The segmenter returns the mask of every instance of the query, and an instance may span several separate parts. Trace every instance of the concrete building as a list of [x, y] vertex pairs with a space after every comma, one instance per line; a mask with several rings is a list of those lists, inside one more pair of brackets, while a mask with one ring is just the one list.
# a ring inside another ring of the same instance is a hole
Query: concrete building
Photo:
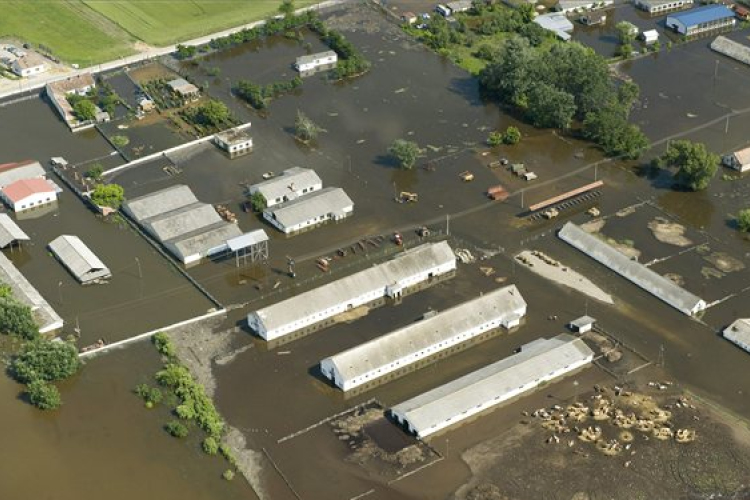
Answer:
[[268, 341], [280, 339], [293, 340], [335, 323], [335, 316], [362, 306], [375, 307], [385, 304], [387, 299], [400, 300], [402, 296], [445, 278], [453, 276], [456, 268], [456, 257], [447, 242], [424, 244], [398, 254], [391, 260], [250, 313], [247, 318], [249, 327], [261, 337]]
[[586, 366], [593, 360], [593, 352], [582, 340], [567, 334], [562, 334], [550, 339], [540, 338], [521, 347], [520, 352], [418, 396], [391, 408], [389, 413], [393, 420], [421, 439], [425, 438], [531, 390], [546, 382], [552, 381]]
[[24, 53], [24, 55], [17, 58], [10, 64], [10, 69], [17, 75], [21, 77], [31, 77], [48, 71], [50, 67], [42, 57], [33, 52], [31, 53]]
[[735, 321], [723, 331], [723, 336], [727, 339], [746, 351], [750, 352], [750, 318], [743, 318]]
[[324, 67], [332, 67], [336, 65], [339, 57], [335, 51], [330, 50], [323, 52], [301, 56], [296, 59], [295, 68], [301, 73], [312, 71]]
[[237, 225], [224, 221], [212, 206], [198, 201], [190, 188], [184, 185], [177, 185], [126, 201], [123, 205], [123, 211], [134, 220], [148, 233], [157, 240], [180, 261], [184, 264], [194, 264], [205, 258], [224, 252], [227, 247], [227, 241], [242, 234]]
[[659, 34], [657, 30], [648, 30], [641, 33], [642, 39], [646, 45], [650, 45], [655, 43], [659, 41]]
[[251, 196], [258, 192], [265, 198], [267, 207], [271, 207], [286, 202], [294, 200], [303, 195], [322, 189], [322, 182], [320, 178], [314, 170], [297, 167], [293, 167], [282, 172], [280, 175], [263, 182], [250, 186], [248, 191]]
[[324, 189], [315, 191], [293, 200], [273, 206], [264, 210], [263, 215], [266, 220], [279, 230], [286, 234], [292, 234], [319, 225], [328, 221], [339, 221], [353, 214], [353, 202], [342, 188], [329, 187]]
[[1, 189], [19, 180], [25, 179], [42, 178], [46, 178], [46, 172], [39, 162], [30, 160], [13, 163], [0, 164], [0, 189]]
[[[49, 100], [58, 113], [71, 130], [76, 131], [93, 126], [93, 122], [87, 123], [81, 123], [75, 115], [73, 108], [68, 100], [68, 96], [75, 95], [84, 96], [95, 90], [96, 86], [93, 76], [89, 73], [74, 76], [66, 79], [48, 83], [45, 87], [46, 94]], [[97, 117], [95, 122], [104, 122], [109, 121], [110, 117], [107, 113], [97, 107]]]
[[21, 212], [53, 203], [57, 200], [57, 187], [45, 178], [33, 178], [31, 179], [22, 179], [14, 182], [0, 189], [0, 196], [7, 205], [15, 212]]
[[459, 0], [447, 3], [446, 6], [450, 11], [452, 15], [457, 13], [461, 13], [469, 11], [473, 8], [472, 0]]
[[687, 8], [693, 5], [693, 0], [634, 0], [633, 4], [637, 8], [652, 14], [658, 14]]
[[4, 213], [0, 213], [0, 248], [5, 248], [21, 241], [29, 241], [30, 237], [10, 218], [10, 216]]
[[178, 78], [167, 82], [167, 84], [172, 92], [186, 100], [193, 100], [199, 98], [200, 89], [196, 86], [183, 78]]
[[53, 332], [62, 328], [64, 323], [62, 319], [39, 293], [26, 279], [6, 256], [0, 251], [0, 282], [4, 283], [11, 287], [13, 296], [18, 301], [30, 307], [37, 325], [40, 333], [45, 334]]
[[85, 245], [81, 239], [76, 236], [70, 235], [62, 235], [49, 243], [48, 247], [55, 256], [81, 284], [88, 284], [101, 282], [111, 277], [112, 275], [108, 267]]
[[582, 12], [592, 10], [599, 8], [605, 8], [614, 5], [614, 0], [602, 0], [598, 1], [584, 0], [559, 0], [555, 7], [556, 11], [566, 14], [576, 12]]
[[707, 32], [725, 29], [731, 29], [736, 23], [734, 12], [724, 5], [718, 4], [714, 4], [692, 9], [682, 13], [674, 14], [667, 16], [665, 26], [682, 35], [687, 36], [692, 36]]
[[486, 294], [350, 349], [323, 360], [320, 364], [322, 374], [343, 391], [363, 392], [382, 382], [391, 380], [433, 361], [474, 343], [473, 341], [486, 338], [491, 332], [501, 328], [509, 329], [519, 325], [521, 318], [526, 315], [527, 304], [514, 284]]
[[252, 149], [253, 145], [253, 141], [248, 132], [249, 124], [246, 126], [238, 127], [218, 133], [213, 136], [214, 143], [221, 149], [228, 153], [231, 159], [249, 153]]
[[726, 167], [734, 169], [740, 172], [745, 172], [750, 171], [750, 147], [749, 147], [724, 156], [721, 161]]
[[704, 300], [678, 286], [671, 280], [658, 274], [642, 264], [630, 259], [605, 242], [590, 234], [571, 222], [565, 224], [558, 234], [561, 239], [651, 294], [687, 315], [692, 316], [705, 309], [707, 305]]
[[558, 38], [564, 41], [569, 41], [574, 28], [573, 23], [562, 13], [548, 13], [536, 17], [533, 22], [548, 30], [553, 32]]
[[571, 330], [577, 333], [585, 333], [591, 331], [596, 321], [595, 318], [588, 316], [583, 316], [570, 322], [569, 326]]

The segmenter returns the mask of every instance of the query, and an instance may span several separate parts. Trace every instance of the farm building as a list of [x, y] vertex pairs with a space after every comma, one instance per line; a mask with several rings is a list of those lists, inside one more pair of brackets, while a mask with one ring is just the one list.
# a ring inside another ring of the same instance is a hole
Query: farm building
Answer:
[[728, 167], [743, 172], [750, 171], [750, 147], [724, 156], [722, 159], [723, 164]]
[[452, 276], [456, 268], [456, 260], [453, 251], [447, 242], [424, 244], [398, 254], [391, 260], [250, 313], [247, 318], [250, 328], [267, 341], [283, 338], [295, 339], [332, 324], [336, 315], [364, 305], [374, 307], [382, 305], [389, 299], [398, 300], [404, 295], [435, 282], [440, 278]]
[[200, 91], [198, 87], [183, 78], [179, 78], [166, 82], [171, 91], [182, 98], [188, 100], [193, 100], [198, 98]]
[[256, 193], [260, 193], [266, 201], [266, 207], [272, 207], [279, 204], [293, 200], [308, 193], [322, 189], [322, 182], [320, 178], [314, 170], [298, 167], [294, 167], [284, 171], [278, 176], [257, 184], [250, 186], [248, 191], [251, 196]]
[[632, 260], [605, 242], [590, 234], [571, 222], [565, 224], [558, 234], [561, 239], [617, 273], [651, 294], [687, 315], [692, 316], [705, 309], [707, 305], [704, 300], [678, 286], [671, 280], [658, 274], [642, 264]]
[[409, 432], [422, 439], [531, 390], [546, 382], [554, 380], [589, 364], [593, 359], [593, 352], [582, 340], [567, 334], [562, 334], [550, 339], [540, 338], [521, 347], [520, 352], [464, 376], [393, 407], [389, 412], [392, 418]]
[[85, 245], [81, 239], [76, 236], [70, 235], [62, 235], [49, 243], [48, 247], [55, 256], [81, 284], [88, 284], [101, 282], [111, 277], [112, 275], [108, 267]]
[[265, 219], [279, 230], [287, 234], [295, 233], [307, 228], [315, 226], [330, 220], [336, 221], [344, 219], [353, 213], [353, 202], [342, 188], [329, 187], [324, 189], [315, 191], [293, 200], [273, 206], [264, 210], [263, 215]]
[[10, 69], [17, 75], [21, 77], [28, 77], [37, 75], [48, 71], [50, 67], [42, 57], [34, 53], [23, 53], [25, 54], [11, 62]]
[[228, 153], [231, 159], [248, 153], [252, 150], [253, 145], [253, 141], [247, 130], [250, 126], [249, 122], [246, 126], [238, 127], [218, 133], [213, 136], [214, 143], [221, 149]]
[[411, 12], [404, 12], [401, 16], [401, 21], [409, 25], [413, 25], [414, 24], [418, 21], [418, 17], [415, 13]]
[[745, 318], [743, 319], [738, 319], [731, 324], [727, 328], [723, 330], [723, 337], [732, 342], [746, 351], [750, 352], [750, 318]]
[[693, 0], [634, 0], [634, 6], [651, 14], [656, 14], [687, 8], [693, 6]]
[[569, 327], [576, 333], [585, 333], [591, 331], [596, 321], [595, 319], [589, 316], [583, 316], [576, 319], [569, 323]]
[[500, 328], [508, 329], [517, 326], [526, 312], [527, 304], [514, 284], [494, 291], [409, 325], [323, 360], [320, 365], [322, 374], [345, 392], [355, 389], [366, 390], [381, 382], [414, 370], [432, 360], [448, 355], [458, 346], [466, 346], [484, 334]]
[[[84, 96], [96, 88], [93, 76], [89, 73], [85, 73], [62, 80], [49, 83], [45, 87], [47, 96], [50, 101], [61, 117], [71, 130], [77, 130], [90, 124], [79, 122], [67, 97], [72, 95]], [[96, 122], [104, 122], [109, 121], [110, 117], [107, 113], [98, 108]]]
[[312, 71], [322, 67], [332, 67], [337, 63], [338, 59], [337, 52], [330, 50], [323, 52], [297, 57], [295, 64], [295, 68], [301, 73]]
[[29, 241], [30, 237], [10, 218], [10, 216], [4, 213], [0, 213], [0, 248], [6, 248], [14, 243], [19, 243], [22, 241]]
[[605, 8], [614, 5], [614, 0], [603, 0], [599, 1], [583, 0], [559, 0], [555, 6], [555, 10], [565, 14], [575, 12], [581, 12], [601, 8]]
[[19, 180], [26, 179], [41, 178], [45, 178], [46, 172], [39, 162], [28, 160], [23, 162], [0, 164], [0, 189], [5, 187]]
[[123, 210], [180, 261], [185, 264], [191, 264], [223, 252], [227, 247], [227, 241], [242, 234], [237, 225], [224, 221], [212, 206], [198, 201], [190, 188], [184, 185], [177, 185], [129, 200], [123, 204]]
[[568, 41], [572, 38], [570, 33], [574, 30], [574, 26], [570, 20], [562, 13], [550, 13], [537, 16], [533, 21], [535, 23], [548, 30], [553, 32], [558, 38], [564, 41]]
[[594, 26], [606, 24], [607, 16], [605, 13], [599, 12], [590, 12], [580, 17], [580, 22], [588, 26]]
[[46, 179], [37, 177], [38, 178], [24, 179], [16, 181], [0, 189], [0, 196], [7, 205], [15, 212], [20, 212], [53, 203], [57, 200], [57, 187]]
[[696, 8], [685, 12], [667, 16], [666, 23], [666, 27], [671, 29], [680, 34], [686, 36], [692, 36], [711, 31], [719, 30], [733, 27], [736, 22], [734, 12], [724, 5], [717, 4]]
[[641, 33], [641, 37], [645, 44], [650, 45], [656, 43], [659, 39], [659, 35], [657, 30], [647, 30]]
[[41, 295], [26, 279], [6, 256], [0, 251], [0, 282], [4, 283], [11, 287], [12, 291], [12, 295], [15, 299], [31, 308], [33, 314], [40, 333], [45, 334], [61, 329], [64, 323], [62, 319]]
[[450, 2], [445, 5], [450, 10], [451, 14], [466, 12], [472, 9], [473, 5], [471, 0], [459, 0]]

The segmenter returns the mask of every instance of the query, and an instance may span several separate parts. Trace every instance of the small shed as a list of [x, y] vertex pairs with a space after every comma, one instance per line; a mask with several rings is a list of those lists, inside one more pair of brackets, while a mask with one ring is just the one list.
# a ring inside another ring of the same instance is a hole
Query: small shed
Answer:
[[521, 177], [526, 181], [532, 181], [537, 179], [538, 177], [536, 173], [529, 171], [527, 171], [523, 173], [522, 172]]
[[55, 239], [48, 245], [50, 250], [55, 256], [81, 284], [98, 283], [111, 277], [111, 271], [102, 262], [77, 236], [67, 235], [62, 235]]
[[519, 176], [525, 173], [526, 169], [524, 164], [512, 164], [510, 168], [511, 172], [515, 175]]
[[168, 82], [168, 85], [173, 92], [184, 98], [188, 98], [193, 99], [198, 97], [199, 93], [199, 88], [185, 79], [183, 78], [178, 78]]
[[416, 23], [418, 19], [417, 15], [415, 13], [411, 12], [404, 12], [401, 17], [401, 20], [406, 23], [410, 25], [412, 25]]
[[596, 321], [595, 318], [588, 316], [583, 316], [574, 320], [569, 323], [569, 328], [573, 331], [577, 333], [585, 333], [591, 331]]
[[503, 201], [508, 198], [508, 193], [505, 188], [501, 185], [495, 185], [497, 186], [492, 186], [487, 190], [487, 194], [489, 198], [495, 201]]
[[30, 237], [12, 220], [10, 216], [4, 213], [0, 213], [0, 248], [5, 248], [21, 241], [29, 241]]
[[642, 34], [642, 38], [645, 44], [649, 45], [655, 43], [659, 40], [659, 36], [658, 31], [654, 29], [655, 30], [648, 30], [643, 32]]

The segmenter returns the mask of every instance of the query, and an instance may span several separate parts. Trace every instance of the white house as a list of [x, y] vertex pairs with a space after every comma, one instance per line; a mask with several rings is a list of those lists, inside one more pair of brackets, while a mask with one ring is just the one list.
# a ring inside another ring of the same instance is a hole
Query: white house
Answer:
[[43, 178], [34, 178], [30, 179], [22, 179], [14, 182], [4, 187], [0, 191], [0, 195], [12, 210], [19, 212], [49, 204], [57, 201], [57, 191], [55, 186], [50, 182]]
[[247, 126], [239, 127], [215, 134], [213, 138], [215, 144], [221, 149], [227, 152], [231, 158], [234, 158], [248, 153], [252, 150], [253, 144], [252, 137], [246, 132], [249, 127], [249, 123]]
[[722, 161], [725, 166], [742, 172], [750, 171], [750, 147], [749, 147], [730, 154], [723, 157]]
[[659, 40], [659, 36], [658, 31], [654, 29], [655, 30], [647, 30], [642, 32], [641, 36], [645, 44], [649, 45], [655, 43]]
[[693, 0], [634, 0], [633, 4], [636, 7], [651, 14], [656, 14], [686, 8], [693, 5]]
[[330, 221], [339, 221], [353, 214], [354, 203], [342, 188], [330, 187], [315, 191], [298, 198], [265, 209], [263, 213], [264, 218], [275, 227], [286, 234], [291, 234]]
[[487, 333], [500, 328], [510, 329], [518, 325], [526, 313], [527, 305], [516, 286], [511, 285], [488, 293], [382, 336], [322, 360], [320, 364], [322, 374], [343, 391], [350, 391], [354, 389], [365, 390], [373, 387], [383, 380], [388, 380], [412, 370], [426, 360], [445, 356]]
[[26, 53], [26, 54], [14, 60], [10, 65], [11, 70], [17, 75], [23, 77], [28, 77], [37, 75], [45, 72], [49, 70], [49, 66], [44, 59], [34, 53]]
[[455, 425], [473, 416], [491, 409], [504, 402], [528, 392], [544, 383], [549, 382], [589, 365], [593, 359], [593, 352], [582, 339], [562, 334], [550, 339], [541, 338], [522, 346], [518, 353], [466, 375], [395, 406], [390, 409], [389, 413], [393, 420], [411, 433], [422, 439]]
[[258, 192], [266, 199], [266, 207], [272, 207], [279, 204], [296, 199], [301, 196], [322, 189], [322, 181], [314, 170], [298, 167], [294, 167], [284, 171], [278, 176], [257, 184], [249, 186], [248, 191], [251, 196]]
[[311, 71], [320, 67], [336, 65], [338, 58], [336, 51], [326, 51], [324, 52], [308, 55], [297, 57], [295, 65], [296, 69], [300, 72], [306, 72]]
[[308, 334], [333, 323], [336, 315], [364, 305], [382, 305], [387, 298], [398, 299], [410, 291], [436, 280], [440, 277], [452, 275], [456, 268], [456, 259], [452, 249], [446, 241], [421, 245], [401, 253], [388, 261], [250, 313], [247, 318], [249, 327], [267, 341], [285, 338], [292, 340]]
[[576, 12], [582, 12], [592, 10], [599, 8], [605, 8], [614, 5], [614, 0], [602, 0], [598, 1], [584, 0], [560, 0], [555, 6], [556, 11], [566, 14]]

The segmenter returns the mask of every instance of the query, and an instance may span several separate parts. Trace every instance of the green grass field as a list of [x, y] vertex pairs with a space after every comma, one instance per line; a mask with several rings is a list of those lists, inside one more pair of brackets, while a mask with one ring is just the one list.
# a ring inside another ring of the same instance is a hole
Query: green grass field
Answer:
[[87, 65], [114, 59], [133, 53], [131, 36], [109, 21], [87, 7], [78, 0], [66, 1], [50, 1], [25, 0], [21, 1], [0, 1], [0, 37], [10, 37], [34, 44], [41, 44], [50, 48], [55, 56], [66, 62]]
[[[107, 18], [135, 37], [151, 45], [162, 46], [209, 34], [214, 32], [255, 21], [276, 13], [281, 0], [105, 0], [81, 0], [89, 7]], [[295, 4], [298, 8], [313, 4], [316, 0], [296, 0]]]
[[[133, 43], [139, 40], [151, 45], [162, 46], [187, 40], [264, 18], [276, 12], [282, 0], [0, 0], [0, 38], [12, 38], [37, 45], [43, 45], [51, 49], [54, 55], [69, 64], [75, 63], [86, 66], [111, 60], [135, 53]], [[313, 4], [320, 0], [296, 0], [295, 4], [298, 8]]]

